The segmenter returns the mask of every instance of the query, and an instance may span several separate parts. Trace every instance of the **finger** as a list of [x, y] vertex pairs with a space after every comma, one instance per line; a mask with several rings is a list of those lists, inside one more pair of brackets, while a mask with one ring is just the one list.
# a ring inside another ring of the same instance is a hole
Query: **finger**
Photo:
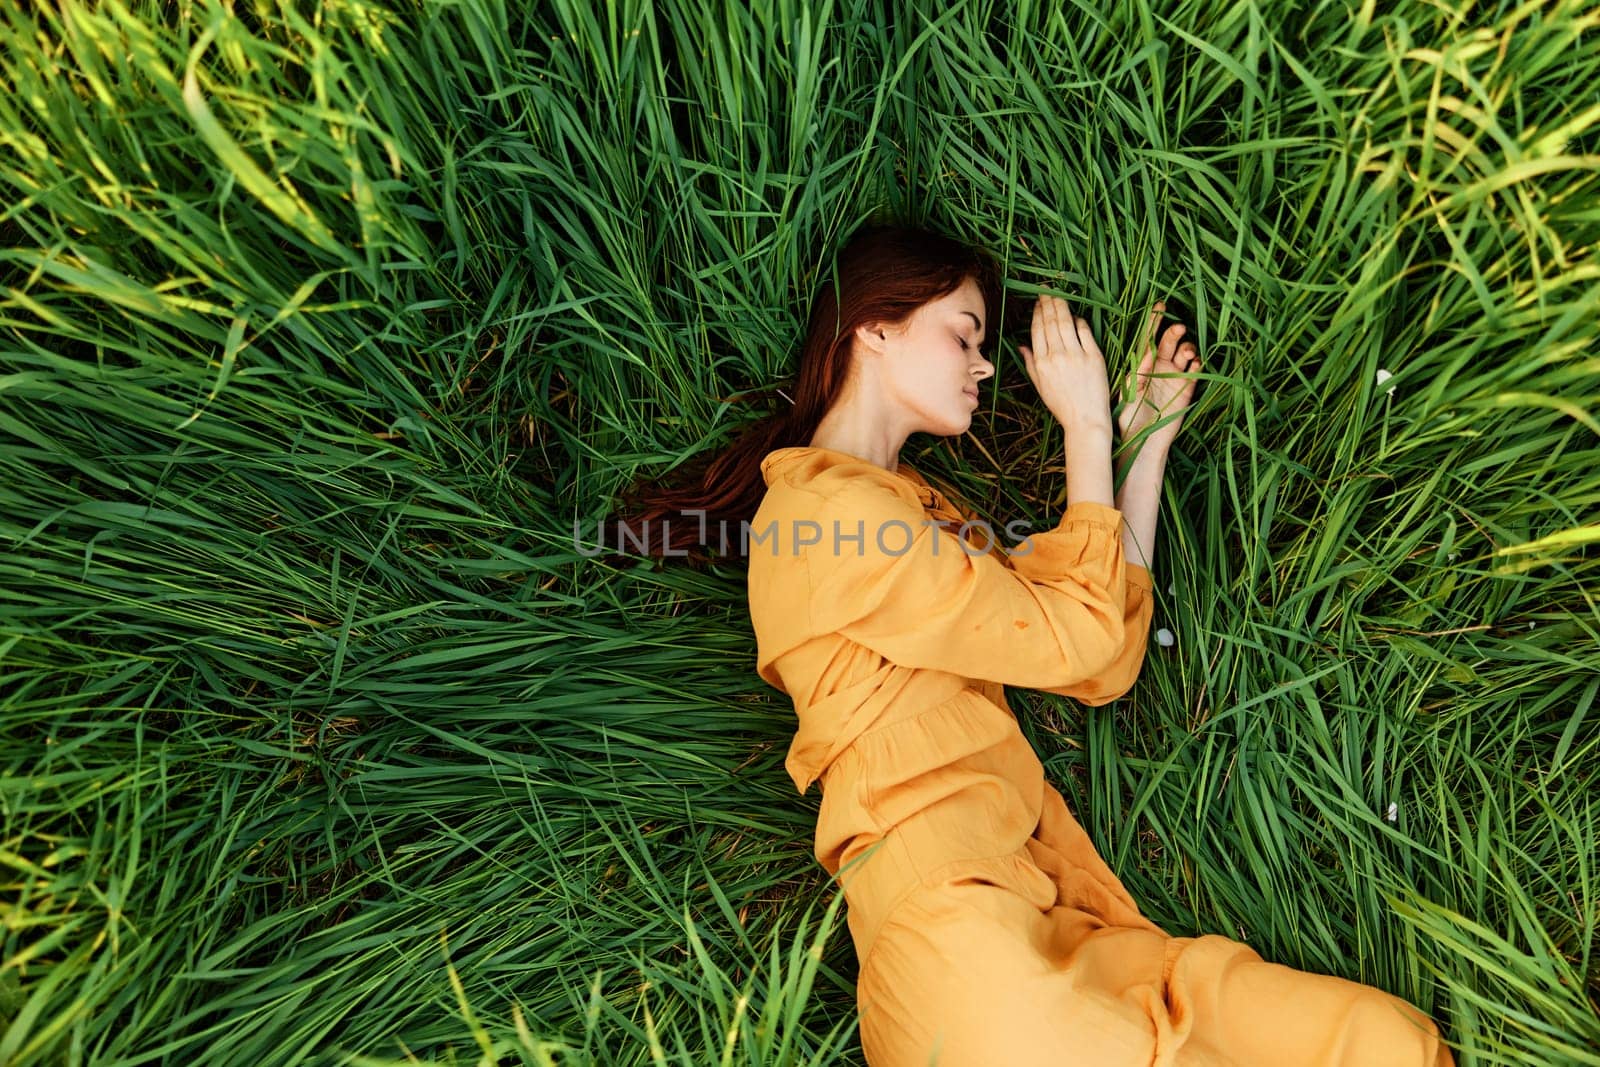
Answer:
[[1199, 372], [1201, 371], [1201, 366], [1197, 358], [1186, 371], [1186, 380], [1182, 383], [1183, 387], [1181, 395], [1185, 405], [1191, 403], [1198, 394], [1200, 386]]
[[1148, 321], [1148, 331], [1144, 337], [1145, 349], [1153, 354], [1154, 350], [1154, 339], [1159, 328], [1161, 318], [1165, 308], [1165, 301], [1158, 301], [1152, 308]]
[[1148, 348], [1146, 354], [1139, 362], [1124, 378], [1123, 394], [1126, 399], [1131, 400], [1138, 395], [1141, 382], [1152, 372], [1154, 363], [1154, 351]]
[[1178, 364], [1183, 370], [1188, 371], [1198, 366], [1198, 351], [1192, 342], [1185, 342], [1178, 350]]
[[1059, 315], [1058, 299], [1049, 294], [1040, 294], [1040, 310], [1043, 330], [1036, 340], [1033, 347], [1036, 356], [1042, 359], [1050, 355], [1059, 335], [1058, 321]]
[[1032, 348], [1029, 355], [1031, 361], [1031, 352], [1042, 351], [1047, 351], [1048, 323], [1047, 299], [1042, 293], [1036, 303], [1032, 320], [1031, 331]]
[[1160, 358], [1170, 362], [1174, 360], [1175, 352], [1179, 341], [1188, 328], [1184, 324], [1180, 323], [1171, 327], [1162, 335], [1159, 352]]
[[1081, 347], [1080, 336], [1077, 327], [1077, 320], [1072, 310], [1070, 303], [1063, 298], [1059, 298], [1059, 325], [1062, 332], [1062, 341], [1074, 347]]
[[1103, 360], [1104, 358], [1098, 346], [1098, 342], [1094, 335], [1091, 323], [1087, 318], [1075, 318], [1076, 332], [1080, 347], [1086, 354], [1092, 355]]
[[1046, 293], [1038, 298], [1045, 320], [1045, 330], [1034, 343], [1034, 351], [1043, 358], [1050, 358], [1051, 352], [1057, 352], [1061, 347], [1061, 301]]

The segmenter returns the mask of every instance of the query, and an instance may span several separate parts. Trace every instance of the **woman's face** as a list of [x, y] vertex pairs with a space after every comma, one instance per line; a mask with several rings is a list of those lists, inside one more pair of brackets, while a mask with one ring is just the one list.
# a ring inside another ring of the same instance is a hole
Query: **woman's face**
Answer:
[[900, 326], [862, 327], [859, 336], [877, 358], [880, 393], [891, 409], [890, 417], [906, 423], [907, 431], [947, 436], [966, 432], [978, 403], [978, 383], [994, 374], [994, 367], [979, 350], [979, 344], [988, 336], [984, 302], [978, 283], [969, 277], [955, 291], [925, 304]]

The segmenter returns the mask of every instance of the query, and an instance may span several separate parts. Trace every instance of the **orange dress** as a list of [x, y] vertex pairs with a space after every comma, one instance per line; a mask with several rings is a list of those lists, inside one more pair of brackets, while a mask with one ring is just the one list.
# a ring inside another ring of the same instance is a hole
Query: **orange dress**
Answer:
[[972, 527], [964, 549], [955, 527], [968, 518], [905, 463], [894, 472], [840, 451], [807, 446], [773, 450], [761, 463], [768, 489], [751, 527], [748, 545], [750, 607], [760, 676], [793, 699], [799, 723], [785, 765], [800, 793], [821, 781], [814, 855], [842, 887], [859, 964], [857, 996], [862, 1050], [870, 1067], [1085, 1064], [1448, 1067], [1454, 1062], [1432, 1021], [1404, 1000], [1370, 986], [1263, 961], [1251, 947], [1223, 936], [1173, 937], [1145, 918], [1051, 784], [1004, 698], [1004, 685], [1042, 689], [1101, 706], [1126, 692], [1140, 673], [1152, 611], [1150, 574], [1122, 555], [1119, 510], [1096, 502], [1072, 502], [1057, 526], [1008, 549]]

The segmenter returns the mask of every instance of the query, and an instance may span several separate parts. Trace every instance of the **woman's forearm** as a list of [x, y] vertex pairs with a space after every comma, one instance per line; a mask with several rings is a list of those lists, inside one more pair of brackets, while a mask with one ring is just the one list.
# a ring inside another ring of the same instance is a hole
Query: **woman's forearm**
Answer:
[[1062, 423], [1065, 433], [1065, 463], [1068, 505], [1085, 500], [1114, 507], [1110, 458], [1111, 454], [1112, 434], [1108, 423], [1068, 421]]
[[1134, 459], [1120, 461], [1127, 473], [1114, 498], [1110, 456], [1112, 438], [1109, 428], [1095, 424], [1066, 424], [1066, 470], [1068, 502], [1093, 501], [1114, 506], [1123, 516], [1122, 543], [1126, 560], [1153, 572], [1153, 556], [1159, 506], [1167, 453], [1162, 447], [1146, 444]]
[[1115, 505], [1124, 517], [1122, 536], [1125, 559], [1130, 563], [1143, 566], [1153, 573], [1153, 556], [1162, 482], [1167, 455], [1165, 450], [1146, 445], [1132, 461], [1123, 460], [1120, 466], [1128, 471], [1117, 491]]

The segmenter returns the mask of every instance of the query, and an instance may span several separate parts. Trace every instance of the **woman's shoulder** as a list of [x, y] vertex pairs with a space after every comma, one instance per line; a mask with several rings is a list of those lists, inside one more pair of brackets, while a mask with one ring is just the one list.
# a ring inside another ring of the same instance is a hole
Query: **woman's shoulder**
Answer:
[[834, 537], [847, 538], [860, 529], [871, 531], [902, 525], [915, 531], [925, 517], [927, 499], [912, 481], [867, 460], [826, 449], [777, 449], [762, 462], [769, 487], [749, 525], [748, 555], [754, 574], [763, 575], [771, 569], [787, 569], [820, 552], [827, 554]]
[[847, 501], [857, 503], [898, 501], [920, 509], [931, 489], [921, 477], [901, 463], [899, 471], [891, 471], [866, 459], [828, 448], [805, 446], [776, 449], [763, 458], [761, 468], [771, 499], [775, 492], [787, 497], [804, 510]]

